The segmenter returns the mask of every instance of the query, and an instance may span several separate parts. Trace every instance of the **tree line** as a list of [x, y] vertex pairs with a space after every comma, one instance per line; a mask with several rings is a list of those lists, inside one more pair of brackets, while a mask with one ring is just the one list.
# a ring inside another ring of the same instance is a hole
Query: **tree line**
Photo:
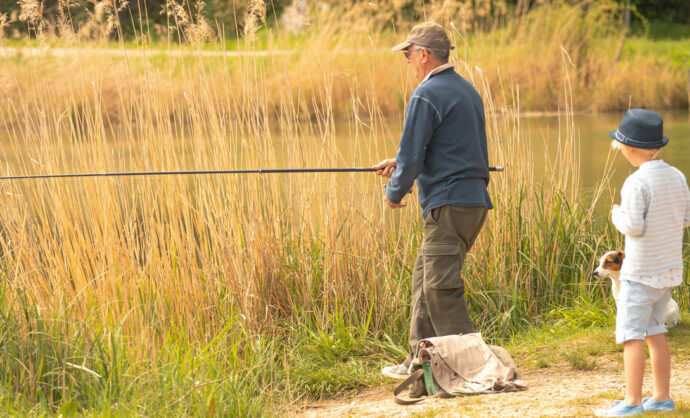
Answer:
[[[197, 24], [202, 20], [215, 34], [229, 39], [243, 36], [247, 14], [260, 10], [268, 24], [275, 24], [286, 10], [299, 4], [300, 14], [330, 6], [347, 7], [387, 7], [396, 11], [390, 14], [391, 25], [399, 25], [402, 21], [413, 22], [421, 19], [420, 7], [441, 7], [441, 0], [386, 0], [371, 1], [365, 0], [141, 0], [0, 0], [0, 26], [5, 37], [18, 38], [34, 35], [39, 32], [59, 35], [66, 29], [86, 37], [99, 33], [114, 38], [135, 39], [142, 35], [160, 39], [182, 24]], [[641, 18], [690, 25], [690, 0], [611, 0], [622, 10], [629, 5], [634, 11], [633, 20]], [[546, 7], [550, 4], [564, 0], [466, 0], [453, 2], [465, 7], [486, 10], [485, 15], [506, 15], [523, 13], [534, 7]], [[592, 1], [583, 0], [583, 8]]]

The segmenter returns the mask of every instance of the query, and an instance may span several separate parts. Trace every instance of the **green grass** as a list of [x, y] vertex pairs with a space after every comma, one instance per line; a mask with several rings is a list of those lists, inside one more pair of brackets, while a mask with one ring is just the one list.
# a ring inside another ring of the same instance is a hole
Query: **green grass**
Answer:
[[[163, 339], [159, 350], [143, 358], [131, 358], [138, 341], [128, 341], [119, 329], [110, 330], [95, 327], [87, 321], [68, 320], [71, 308], [64, 304], [57, 314], [46, 316], [27, 298], [10, 302], [4, 290], [0, 295], [0, 403], [8, 414], [28, 415], [59, 414], [66, 416], [101, 414], [107, 412], [108, 416], [128, 416], [135, 413], [153, 416], [173, 415], [198, 416], [252, 416], [269, 414], [301, 399], [320, 399], [352, 394], [362, 388], [391, 383], [379, 375], [380, 367], [403, 358], [405, 350], [398, 339], [351, 324], [340, 313], [329, 317], [325, 324], [305, 323], [282, 327], [282, 338], [270, 333], [252, 335], [243, 329], [241, 318], [230, 315], [226, 326], [216, 335], [201, 344], [189, 338], [181, 327], [170, 329], [159, 334]], [[538, 368], [566, 365], [577, 370], [597, 370], [600, 356], [617, 356], [621, 347], [613, 342], [613, 325], [598, 326], [590, 317], [608, 316], [608, 307], [602, 306], [597, 313], [575, 309], [567, 315], [553, 315], [546, 323], [517, 333], [504, 345], [516, 359], [523, 374]], [[682, 322], [668, 334], [674, 356], [687, 356], [690, 345], [690, 314], [683, 313]]]
[[586, 352], [579, 350], [575, 350], [564, 353], [563, 356], [567, 361], [574, 369], [587, 371], [596, 369], [598, 365], [596, 359], [591, 358]]
[[327, 398], [349, 393], [357, 389], [386, 383], [379, 370], [383, 364], [404, 354], [400, 346], [389, 337], [347, 324], [342, 316], [329, 317], [326, 327], [306, 323], [281, 327], [280, 337], [271, 332], [252, 334], [243, 327], [241, 318], [230, 313], [225, 328], [202, 341], [190, 339], [183, 327], [171, 327], [156, 334], [155, 338], [161, 338], [160, 349], [136, 359], [135, 353], [141, 353], [140, 341], [127, 340], [119, 329], [100, 328], [88, 320], [72, 321], [73, 309], [63, 304], [58, 314], [46, 316], [27, 298], [10, 302], [4, 290], [0, 297], [0, 403], [7, 413], [22, 415], [61, 414], [65, 416], [106, 413], [110, 416], [129, 416], [133, 413], [155, 416], [256, 416], [270, 413], [275, 405], [304, 398]]
[[202, 415], [233, 416], [259, 415], [264, 408], [270, 388], [265, 383], [276, 380], [277, 364], [273, 357], [277, 351], [274, 340], [261, 336], [243, 339], [241, 325], [231, 317], [221, 332], [203, 344], [192, 341], [178, 329], [168, 329], [163, 336], [162, 348], [151, 357], [133, 358], [131, 349], [144, 342], [128, 341], [122, 334], [121, 329], [103, 329], [87, 320], [79, 321], [70, 318], [75, 314], [64, 304], [57, 314], [46, 316], [27, 298], [10, 302], [4, 291], [0, 297], [0, 403], [8, 413], [22, 415], [61, 414], [73, 417], [76, 413], [95, 414], [106, 413], [110, 416], [130, 416], [135, 413], [157, 416], [198, 416]]
[[681, 321], [679, 325], [669, 330], [667, 337], [671, 342], [670, 346], [672, 355], [674, 356], [687, 358], [690, 354], [690, 313], [688, 313], [686, 308], [685, 310], [681, 309]]
[[370, 387], [386, 382], [380, 373], [381, 366], [389, 361], [405, 357], [406, 351], [383, 332], [373, 333], [366, 329], [348, 324], [342, 314], [338, 313], [329, 317], [326, 327], [316, 324], [301, 324], [293, 331], [288, 343], [291, 347], [285, 359], [285, 373], [289, 373], [291, 381], [290, 391], [316, 398], [327, 398], [343, 394], [364, 387]]
[[[690, 62], [690, 27], [670, 24], [669, 34], [664, 36], [659, 28], [648, 35], [634, 31], [635, 35], [628, 37], [624, 45], [621, 58], [625, 60], [632, 61], [639, 57], [651, 57], [660, 63], [669, 63], [676, 67], [687, 67]], [[277, 38], [275, 29], [263, 29], [258, 32], [256, 41], [249, 47], [244, 40], [236, 38], [228, 38], [221, 42], [208, 42], [196, 45], [188, 44], [179, 44], [176, 39], [171, 39], [171, 44], [164, 40], [149, 41], [146, 45], [149, 50], [165, 55], [169, 48], [192, 52], [199, 50], [220, 52], [225, 51], [238, 51], [249, 50], [260, 51], [301, 49], [309, 40], [306, 34], [294, 35], [286, 33]], [[142, 49], [142, 43], [131, 41], [83, 41], [75, 42], [57, 38], [38, 41], [33, 39], [6, 39], [1, 42], [4, 46], [16, 48], [22, 47], [47, 46], [59, 48], [101, 49], [99, 48], [116, 49], [123, 48], [134, 51]], [[377, 35], [385, 40], [394, 39], [394, 34], [386, 33]], [[387, 52], [386, 48], [382, 48], [382, 52]], [[608, 53], [602, 49], [601, 54]], [[602, 38], [602, 42], [610, 41]], [[611, 45], [606, 45], [609, 50]]]
[[[596, 357], [610, 356], [615, 360], [620, 360], [622, 366], [622, 345], [615, 343], [614, 333], [616, 324], [610, 320], [607, 325], [596, 325], [582, 326], [577, 323], [585, 323], [590, 314], [584, 315], [583, 321], [574, 321], [556, 320], [519, 332], [506, 343], [506, 347], [510, 353], [518, 359], [518, 366], [530, 369], [549, 367], [554, 364], [561, 364], [566, 363], [576, 369], [589, 370], [595, 368]], [[673, 356], [685, 358], [690, 354], [690, 313], [681, 312], [681, 324], [669, 330], [667, 334]], [[599, 308], [599, 315], [608, 315], [608, 307]]]
[[646, 25], [643, 25], [638, 22], [633, 23], [631, 26], [631, 32], [634, 36], [641, 37], [646, 37], [655, 40], [686, 40], [690, 39], [690, 25], [656, 20], [649, 20]]
[[640, 57], [647, 57], [652, 58], [657, 62], [663, 64], [670, 65], [674, 68], [687, 69], [690, 67], [690, 36], [685, 39], [655, 39], [634, 37], [627, 40], [622, 51], [622, 59], [632, 61]]
[[536, 369], [566, 363], [576, 369], [590, 370], [595, 367], [593, 357], [617, 352], [621, 350], [620, 346], [615, 344], [613, 336], [613, 329], [611, 325], [603, 327], [597, 326], [582, 327], [563, 321], [556, 321], [531, 328], [517, 334], [507, 343], [506, 348], [518, 361], [518, 367], [523, 367], [527, 369]]

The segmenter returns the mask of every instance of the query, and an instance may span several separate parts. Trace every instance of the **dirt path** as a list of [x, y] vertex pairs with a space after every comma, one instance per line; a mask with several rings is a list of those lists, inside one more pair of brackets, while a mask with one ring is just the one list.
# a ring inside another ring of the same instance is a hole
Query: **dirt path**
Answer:
[[[596, 408], [609, 407], [614, 399], [619, 399], [623, 396], [624, 381], [619, 357], [609, 356], [598, 357], [599, 367], [592, 371], [575, 370], [567, 364], [556, 364], [544, 369], [525, 370], [522, 377], [529, 386], [528, 391], [447, 399], [426, 399], [418, 404], [409, 406], [400, 406], [393, 401], [392, 392], [394, 385], [366, 390], [352, 397], [302, 405], [290, 414], [305, 417], [367, 416], [376, 417], [437, 416], [496, 416], [500, 417], [521, 416], [591, 416]], [[690, 358], [674, 359], [671, 385], [673, 398], [684, 413], [690, 416]], [[644, 393], [651, 394], [651, 376], [648, 363]]]

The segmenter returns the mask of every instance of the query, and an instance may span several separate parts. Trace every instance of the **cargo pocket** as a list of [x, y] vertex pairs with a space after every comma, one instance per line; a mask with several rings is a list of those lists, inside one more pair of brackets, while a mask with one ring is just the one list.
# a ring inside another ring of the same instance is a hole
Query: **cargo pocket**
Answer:
[[461, 262], [460, 257], [460, 247], [458, 243], [434, 243], [432, 244], [425, 244], [423, 248], [424, 266], [424, 281], [426, 286], [436, 289], [453, 289], [461, 287], [462, 283], [460, 275]]

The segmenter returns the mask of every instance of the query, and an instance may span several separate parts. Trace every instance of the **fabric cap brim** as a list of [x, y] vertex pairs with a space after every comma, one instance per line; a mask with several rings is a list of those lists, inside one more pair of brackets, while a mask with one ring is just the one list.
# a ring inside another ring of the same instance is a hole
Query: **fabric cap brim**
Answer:
[[399, 44], [395, 46], [390, 50], [393, 52], [403, 50], [407, 48], [412, 45], [414, 43], [407, 41], [404, 42]]

